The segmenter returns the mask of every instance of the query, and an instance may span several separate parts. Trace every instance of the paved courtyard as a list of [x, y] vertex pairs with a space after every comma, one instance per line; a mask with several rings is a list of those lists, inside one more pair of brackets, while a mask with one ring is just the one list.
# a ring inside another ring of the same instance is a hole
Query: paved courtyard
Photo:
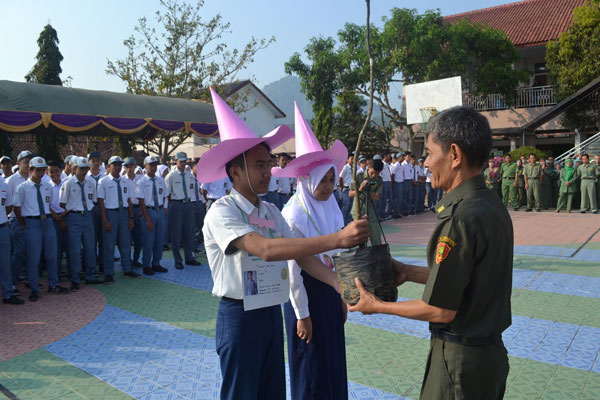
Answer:
[[[164, 263], [169, 273], [132, 280], [118, 274], [114, 285], [86, 288], [66, 296], [50, 295], [42, 291], [40, 301], [17, 307], [0, 304], [0, 393], [11, 399], [209, 399], [218, 398], [220, 378], [214, 340], [215, 317], [219, 301], [210, 294], [212, 282], [207, 265], [176, 270], [170, 253], [166, 253]], [[514, 277], [512, 298], [513, 324], [503, 335], [511, 359], [506, 399], [600, 399], [600, 215], [538, 213], [512, 212], [515, 231]], [[367, 316], [351, 314], [346, 325], [346, 342], [350, 399], [418, 399], [429, 342], [427, 324], [389, 316]], [[387, 223], [385, 229], [394, 256], [403, 261], [425, 266], [425, 246], [435, 222], [434, 214], [428, 213]], [[419, 298], [423, 289], [414, 283], [399, 287], [399, 296], [404, 299]]]

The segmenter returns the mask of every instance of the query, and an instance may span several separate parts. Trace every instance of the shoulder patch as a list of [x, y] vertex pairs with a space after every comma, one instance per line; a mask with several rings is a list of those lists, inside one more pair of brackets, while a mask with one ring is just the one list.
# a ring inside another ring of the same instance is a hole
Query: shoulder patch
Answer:
[[450, 252], [452, 247], [447, 243], [439, 241], [436, 250], [436, 264], [440, 265], [439, 264], [446, 259]]

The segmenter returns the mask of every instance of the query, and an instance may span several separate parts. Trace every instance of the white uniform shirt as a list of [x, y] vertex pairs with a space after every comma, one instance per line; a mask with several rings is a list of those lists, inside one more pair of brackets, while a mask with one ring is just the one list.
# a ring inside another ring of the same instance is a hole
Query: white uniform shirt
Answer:
[[[69, 211], [85, 211], [81, 199], [81, 186], [79, 185], [79, 181], [77, 177], [73, 175], [65, 180], [61, 186], [60, 190], [59, 201], [61, 204], [65, 204], [65, 209]], [[91, 211], [97, 199], [95, 185], [95, 181], [87, 175], [83, 182], [84, 197], [86, 201], [88, 211]]]
[[228, 177], [227, 177], [220, 180], [208, 183], [203, 183], [200, 188], [207, 191], [206, 195], [208, 199], [216, 200], [227, 195], [227, 191], [231, 189], [231, 183]]
[[87, 176], [90, 177], [95, 184], [95, 188], [97, 194], [98, 191], [98, 187], [100, 179], [107, 175], [101, 171], [96, 176], [92, 175], [91, 171], [92, 170], [88, 171]]
[[[230, 246], [231, 242], [251, 232], [256, 232], [267, 238], [294, 237], [279, 210], [275, 206], [267, 202], [260, 201], [258, 208], [251, 203], [233, 188], [230, 195], [217, 200], [206, 214], [203, 230], [206, 252], [214, 283], [212, 293], [216, 296], [243, 300], [244, 290], [242, 275], [242, 258], [248, 256], [246, 252]], [[250, 216], [274, 221], [275, 229], [261, 228], [249, 224]]]
[[58, 184], [57, 184], [53, 181], [51, 179], [49, 183], [52, 188], [52, 196], [51, 200], [50, 209], [55, 213], [60, 214], [65, 211], [64, 210], [60, 205], [59, 197], [60, 195], [60, 189], [62, 185], [62, 182]]
[[352, 182], [352, 167], [351, 165], [346, 163], [342, 169], [342, 170], [339, 175], [342, 179], [344, 187], [345, 188], [349, 188]]
[[5, 182], [0, 182], [0, 224], [4, 224], [8, 221], [8, 217], [6, 211], [6, 207], [12, 206], [13, 202], [13, 198], [11, 190], [9, 185]]
[[128, 190], [129, 195], [130, 193], [130, 200], [133, 206], [134, 205], [139, 205], [139, 201], [135, 194], [137, 183], [141, 177], [141, 175], [134, 174], [134, 175], [133, 179], [130, 179], [127, 175], [123, 176], [122, 182], [126, 184], [127, 184]]
[[406, 163], [408, 164], [403, 165], [404, 176], [404, 180], [407, 181], [407, 180], [410, 181], [414, 179], [414, 168], [410, 163]]
[[391, 182], [391, 175], [390, 166], [388, 163], [384, 162], [383, 163], [383, 168], [380, 174], [381, 178], [382, 178], [383, 182]]
[[135, 196], [139, 199], [144, 199], [144, 204], [148, 207], [166, 207], [166, 199], [168, 195], [167, 187], [163, 179], [155, 175], [156, 195], [157, 193], [158, 204], [154, 204], [153, 191], [153, 184], [152, 179], [147, 175], [145, 175], [137, 182]]
[[63, 181], [68, 178], [68, 175], [63, 171], [65, 170], [61, 171], [61, 181]]
[[46, 174], [44, 176], [43, 174], [42, 180], [41, 178], [42, 183], [46, 183], [50, 184], [51, 180], [50, 176]]
[[431, 172], [429, 168], [425, 167], [424, 168], [424, 172], [426, 177], [426, 181], [427, 183], [431, 183]]
[[[40, 216], [40, 211], [38, 201], [36, 184], [29, 178], [27, 181], [19, 185], [15, 193], [13, 204], [17, 207], [21, 207], [21, 214], [23, 217], [30, 216]], [[45, 215], [50, 213], [50, 204], [52, 196], [52, 187], [46, 183], [41, 183], [40, 190]]]
[[287, 177], [279, 177], [279, 185], [278, 192], [282, 194], [291, 194], [292, 190], [292, 182], [291, 178]]
[[271, 192], [277, 192], [279, 187], [279, 178], [277, 177], [272, 176], [269, 184], [268, 191]]
[[400, 183], [404, 181], [404, 175], [403, 166], [399, 163], [397, 162], [392, 165], [391, 172], [394, 176], [394, 182], [399, 183]]
[[[10, 192], [11, 192], [13, 196], [16, 194], [16, 190], [17, 188], [20, 184], [25, 182], [28, 178], [29, 177], [23, 177], [20, 172], [17, 171], [17, 172], [6, 179], [6, 183], [8, 184], [10, 188]], [[14, 211], [12, 211], [9, 216], [10, 218], [14, 218], [15, 216]], [[13, 203], [14, 201], [14, 197], [13, 198]]]
[[191, 173], [191, 172], [185, 169], [182, 177], [182, 173], [177, 168], [168, 174], [165, 180], [166, 185], [169, 192], [171, 196], [171, 200], [185, 200], [185, 194], [183, 186], [185, 184], [186, 189], [187, 193], [187, 197], [189, 201], [195, 201], [196, 199], [194, 185], [194, 181], [195, 179]]
[[[422, 167], [418, 165], [415, 166], [417, 177], [421, 177], [422, 178], [426, 176], [425, 169], [424, 165], [423, 167]], [[421, 181], [423, 180], [418, 180]]]
[[[120, 207], [128, 208], [128, 200], [130, 195], [129, 186], [120, 176], [116, 179], [110, 174], [100, 179], [97, 194], [97, 198], [104, 199], [104, 205], [105, 209], [117, 209]], [[119, 204], [118, 191], [120, 185], [122, 204]], [[119, 185], [116, 184], [118, 180]]]

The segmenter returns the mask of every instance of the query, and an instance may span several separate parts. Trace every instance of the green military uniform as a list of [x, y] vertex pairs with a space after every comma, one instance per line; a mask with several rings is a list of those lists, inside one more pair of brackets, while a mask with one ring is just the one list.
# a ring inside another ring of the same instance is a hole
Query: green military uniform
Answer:
[[553, 171], [553, 198], [552, 196], [553, 202], [553, 207], [557, 208], [559, 194], [561, 185], [560, 174], [560, 170], [556, 167]]
[[600, 207], [600, 165], [597, 165], [594, 161], [594, 165], [596, 166], [596, 174], [597, 172], [596, 179], [596, 185], [595, 183], [596, 193], [597, 205], [599, 205]]
[[523, 171], [523, 175], [527, 177], [527, 186], [526, 190], [527, 194], [527, 209], [530, 210], [534, 208], [534, 205], [536, 210], [540, 210], [540, 186], [541, 166], [537, 161], [535, 164], [528, 164], [524, 167]]
[[514, 186], [515, 180], [516, 171], [517, 171], [516, 163], [513, 162], [509, 164], [503, 163], [500, 168], [499, 173], [502, 179], [502, 197], [504, 205], [508, 207], [509, 199], [513, 208], [517, 211], [518, 207], [516, 193], [516, 187]]
[[500, 334], [511, 325], [511, 298], [514, 236], [511, 218], [497, 195], [486, 189], [483, 178], [478, 176], [465, 181], [444, 196], [436, 206], [438, 222], [427, 247], [427, 262], [430, 270], [422, 298], [427, 304], [437, 307], [457, 311], [455, 319], [448, 324], [430, 323], [432, 338], [420, 399], [502, 399], [509, 369], [507, 353]]
[[579, 165], [577, 165], [574, 167], [577, 173], [576, 176], [577, 174], [576, 182], [573, 184], [575, 185], [577, 189], [573, 194], [572, 199], [573, 197], [573, 203], [574, 207], [576, 207], [580, 206], [581, 202], [581, 193], [579, 189], [581, 185], [581, 181], [580, 177], [578, 173], [578, 169]]
[[517, 166], [516, 168], [517, 172], [517, 189], [516, 187], [517, 195], [517, 202], [519, 207], [525, 205], [526, 205], [527, 198], [526, 193], [525, 186], [524, 173], [524, 169], [521, 165], [521, 167]]
[[590, 163], [586, 166], [585, 164], [580, 165], [577, 169], [578, 174], [581, 180], [580, 186], [581, 190], [581, 204], [580, 211], [588, 211], [591, 204], [591, 211], [596, 213], [598, 209], [596, 195], [597, 167]]
[[553, 207], [553, 197], [554, 173], [551, 167], [547, 166], [541, 169], [541, 177], [540, 200], [540, 205], [542, 209], [548, 209]]
[[559, 192], [559, 196], [557, 204], [557, 213], [566, 205], [567, 211], [570, 212], [572, 208], [572, 203], [574, 194], [578, 191], [577, 184], [576, 186], [577, 178], [577, 170], [573, 167], [563, 167], [560, 172], [560, 180], [561, 184]]
[[[382, 244], [381, 238], [382, 234], [381, 228], [376, 213], [373, 201], [371, 200], [370, 196], [367, 196], [368, 193], [377, 193], [381, 196], [383, 188], [383, 179], [379, 176], [375, 179], [370, 179], [367, 171], [365, 171], [357, 176], [357, 183], [360, 188], [363, 181], [367, 180], [366, 187], [360, 193], [361, 211], [359, 215], [358, 210], [357, 196], [355, 194], [352, 210], [352, 216], [355, 221], [366, 214], [368, 217], [370, 228], [370, 237], [371, 243], [373, 246]], [[350, 187], [350, 191], [355, 191], [353, 182]]]
[[498, 169], [490, 168], [488, 167], [484, 172], [485, 183], [487, 188], [493, 190], [498, 193], [501, 193], [500, 188], [501, 176]]

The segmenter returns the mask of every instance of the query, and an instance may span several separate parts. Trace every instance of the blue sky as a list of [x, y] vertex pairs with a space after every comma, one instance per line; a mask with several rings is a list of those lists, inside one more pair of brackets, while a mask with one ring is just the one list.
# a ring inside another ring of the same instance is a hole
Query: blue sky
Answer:
[[[0, 3], [0, 13], [2, 20], [0, 27], [1, 48], [3, 56], [0, 65], [0, 79], [18, 81], [24, 81], [24, 77], [34, 64], [37, 51], [37, 38], [44, 25], [49, 21], [58, 32], [60, 42], [59, 47], [64, 57], [62, 78], [71, 75], [73, 87], [124, 92], [124, 85], [118, 78], [105, 74], [107, 59], [114, 60], [125, 56], [123, 40], [132, 34], [138, 19], [143, 16], [150, 18], [159, 7], [159, 0], [129, 0], [79, 1], [55, 0], [51, 1], [33, 0], [4, 1]], [[238, 78], [253, 78], [259, 88], [284, 76], [283, 65], [295, 51], [301, 52], [312, 36], [335, 36], [345, 22], [365, 23], [365, 8], [363, 0], [253, 0], [205, 0], [204, 15], [208, 18], [220, 13], [225, 21], [230, 21], [233, 32], [225, 37], [230, 48], [241, 48], [252, 35], [258, 38], [275, 36], [277, 40], [268, 48], [259, 53], [248, 69], [240, 74]], [[444, 15], [510, 3], [510, 0], [426, 0], [414, 1], [372, 0], [371, 20], [379, 26], [382, 16], [389, 15], [389, 10], [394, 7], [415, 8], [421, 12], [439, 7]]]

